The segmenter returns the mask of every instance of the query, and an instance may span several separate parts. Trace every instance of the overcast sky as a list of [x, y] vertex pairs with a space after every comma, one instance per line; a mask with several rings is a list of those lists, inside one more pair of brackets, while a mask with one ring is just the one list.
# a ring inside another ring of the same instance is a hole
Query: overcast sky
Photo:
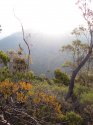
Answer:
[[15, 10], [15, 14], [20, 18], [23, 24], [25, 29], [30, 29], [32, 30], [30, 31], [43, 33], [49, 35], [62, 35], [62, 34], [67, 32], [71, 32], [71, 30], [79, 25], [84, 23], [84, 21], [81, 13], [77, 6], [75, 4], [76, 0], [0, 0], [0, 23], [3, 29], [1, 34], [0, 35], [2, 36], [6, 36], [12, 34], [12, 33], [20, 31], [21, 29], [20, 25], [18, 21], [14, 16], [13, 12], [13, 8]]

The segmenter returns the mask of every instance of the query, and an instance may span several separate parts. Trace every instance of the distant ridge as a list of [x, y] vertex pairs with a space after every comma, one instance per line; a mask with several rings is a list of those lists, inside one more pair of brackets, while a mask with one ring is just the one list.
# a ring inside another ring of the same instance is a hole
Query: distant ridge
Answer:
[[[54, 38], [40, 34], [31, 33], [31, 39], [29, 39], [29, 43], [31, 44], [30, 49], [31, 47], [31, 53], [33, 64], [32, 63], [31, 68], [35, 73], [40, 75], [41, 74], [46, 74], [48, 77], [53, 76], [53, 72], [56, 68], [61, 67], [63, 62], [69, 58], [69, 55], [65, 55], [64, 53], [64, 55], [58, 50], [60, 50], [62, 45], [67, 43], [73, 39], [67, 36], [55, 37]], [[12, 49], [16, 50], [17, 49], [18, 49], [19, 42], [23, 48], [25, 53], [27, 53], [27, 49], [25, 44], [24, 43], [22, 39], [22, 33], [18, 32], [19, 33], [15, 33], [7, 37], [0, 40], [0, 50], [4, 50], [5, 51]], [[48, 69], [51, 72], [49, 73], [48, 74]]]

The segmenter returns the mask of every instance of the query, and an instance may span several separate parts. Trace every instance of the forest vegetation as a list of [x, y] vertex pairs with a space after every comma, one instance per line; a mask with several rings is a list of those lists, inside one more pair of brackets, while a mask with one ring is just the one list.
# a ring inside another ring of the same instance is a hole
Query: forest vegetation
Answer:
[[[93, 12], [89, 9], [87, 4], [91, 2], [86, 3], [86, 0], [78, 0], [77, 4], [81, 10], [83, 14], [84, 19], [87, 21], [88, 29], [82, 26], [77, 27], [72, 31], [72, 35], [74, 35], [76, 39], [69, 44], [63, 46], [59, 48], [63, 55], [64, 52], [71, 55], [71, 59], [69, 59], [62, 65], [62, 69], [58, 67], [54, 70], [54, 74], [53, 77], [49, 78], [44, 74], [37, 75], [31, 70], [30, 66], [32, 63], [31, 51], [27, 39], [25, 38], [25, 34], [23, 25], [19, 19], [18, 20], [21, 25], [22, 31], [22, 38], [27, 48], [27, 54], [24, 53], [24, 50], [19, 43], [18, 50], [19, 51], [9, 50], [6, 52], [0, 49], [0, 125], [93, 125], [93, 51], [92, 53], [93, 45]], [[88, 38], [89, 35], [89, 41], [86, 39], [86, 41], [81, 41], [80, 37], [83, 37]], [[71, 72], [69, 73], [62, 70], [64, 68], [68, 68]], [[2, 28], [0, 25], [0, 30], [2, 33]]]

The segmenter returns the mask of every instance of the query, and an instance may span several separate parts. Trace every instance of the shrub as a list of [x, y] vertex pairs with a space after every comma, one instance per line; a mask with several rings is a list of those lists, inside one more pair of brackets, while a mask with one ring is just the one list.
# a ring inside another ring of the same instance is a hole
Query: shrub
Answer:
[[64, 124], [68, 125], [68, 120], [66, 116], [66, 115], [61, 114], [57, 114], [56, 118], [55, 119], [56, 122], [59, 123], [66, 123]]
[[84, 85], [88, 85], [87, 86], [91, 85], [92, 82], [93, 84], [93, 74], [92, 73], [88, 73], [83, 71], [83, 72], [80, 73], [77, 77], [77, 82], [79, 82]]
[[69, 78], [67, 74], [62, 72], [60, 69], [56, 69], [54, 72], [55, 79], [53, 80], [58, 83], [63, 83], [64, 85], [68, 85], [69, 83]]
[[80, 115], [75, 113], [76, 112], [70, 111], [72, 112], [67, 112], [66, 117], [66, 118], [69, 122], [69, 125], [82, 125], [83, 120], [81, 116]]
[[0, 69], [0, 82], [4, 81], [6, 79], [11, 79], [11, 74], [8, 68], [6, 67], [4, 67]]
[[46, 79], [46, 75], [44, 74], [40, 74], [39, 78], [40, 78], [41, 81], [44, 81]]
[[80, 100], [81, 103], [84, 104], [93, 104], [93, 92], [91, 91], [87, 92], [85, 92], [81, 95]]
[[43, 92], [38, 92], [40, 93], [35, 92], [37, 93], [34, 93], [32, 97], [33, 105], [33, 113], [32, 113], [35, 118], [36, 116], [36, 118], [41, 120], [39, 121], [45, 120], [43, 121], [53, 122], [52, 119], [55, 119], [57, 114], [61, 114], [62, 113], [61, 110], [61, 106], [57, 100], [57, 98], [53, 95], [48, 94]]
[[28, 81], [29, 82], [33, 80], [34, 78], [34, 73], [31, 71], [27, 72], [24, 74], [24, 79]]
[[74, 95], [78, 98], [80, 98], [81, 95], [86, 92], [89, 92], [89, 88], [86, 86], [81, 85], [77, 83], [77, 85], [75, 85], [74, 91]]
[[12, 80], [16, 82], [21, 81], [31, 82], [34, 78], [34, 73], [31, 71], [27, 72], [24, 72], [26, 73], [20, 72], [16, 72], [14, 76], [14, 73], [12, 76]]
[[38, 92], [35, 96], [34, 94], [34, 99], [33, 100], [35, 104], [41, 104], [39, 103], [43, 104], [50, 105], [48, 106], [52, 108], [53, 107], [54, 112], [57, 113], [61, 113], [61, 109], [60, 111], [61, 107], [61, 106], [58, 102], [56, 98], [56, 96], [50, 95], [43, 92], [39, 93]]
[[71, 112], [67, 112], [66, 115], [61, 114], [57, 114], [56, 121], [56, 122], [63, 123], [66, 125], [82, 125], [83, 121], [82, 117], [78, 114], [72, 111]]
[[21, 82], [15, 83], [8, 81], [10, 80], [6, 80], [0, 83], [0, 93], [1, 93], [3, 98], [6, 100], [9, 100], [12, 96], [12, 99], [16, 102], [26, 102], [30, 95], [31, 95], [31, 91], [32, 85], [29, 83]]
[[4, 65], [6, 66], [7, 64], [10, 60], [10, 59], [6, 53], [2, 51], [0, 51], [0, 58]]

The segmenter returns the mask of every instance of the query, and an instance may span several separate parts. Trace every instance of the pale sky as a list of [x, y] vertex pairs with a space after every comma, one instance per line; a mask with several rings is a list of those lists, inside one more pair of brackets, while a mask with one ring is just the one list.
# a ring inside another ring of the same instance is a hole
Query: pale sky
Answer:
[[15, 14], [20, 18], [23, 24], [25, 30], [26, 29], [31, 29], [31, 31], [42, 33], [49, 35], [60, 35], [67, 32], [71, 32], [71, 30], [79, 25], [84, 23], [84, 20], [80, 11], [76, 5], [75, 4], [76, 0], [0, 0], [0, 23], [2, 27], [2, 32], [0, 35], [4, 36], [9, 35], [15, 32], [17, 32], [21, 30], [20, 24], [16, 18], [15, 18], [13, 13], [13, 9], [15, 10]]

